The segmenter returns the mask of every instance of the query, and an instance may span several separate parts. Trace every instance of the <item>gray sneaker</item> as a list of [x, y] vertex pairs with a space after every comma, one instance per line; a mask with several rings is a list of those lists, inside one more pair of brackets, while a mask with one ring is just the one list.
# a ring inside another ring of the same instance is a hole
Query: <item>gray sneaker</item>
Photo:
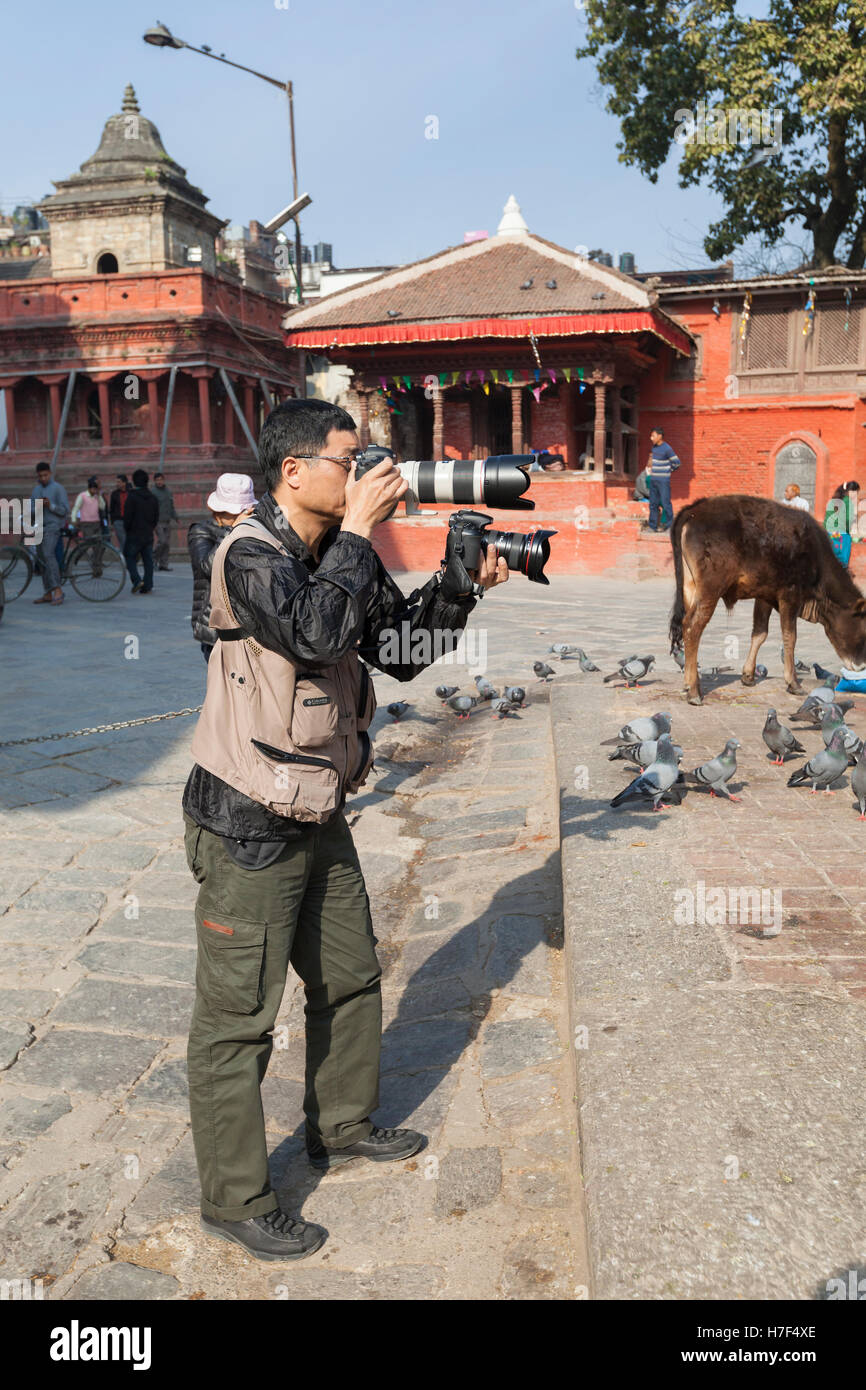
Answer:
[[292, 1261], [305, 1258], [319, 1249], [327, 1239], [327, 1232], [323, 1227], [294, 1219], [278, 1208], [262, 1216], [236, 1221], [225, 1221], [202, 1214], [200, 1220], [202, 1230], [220, 1239], [239, 1245], [255, 1258], [266, 1261]]
[[425, 1144], [425, 1136], [409, 1129], [384, 1129], [374, 1126], [366, 1138], [348, 1146], [338, 1149], [325, 1147], [320, 1140], [307, 1133], [306, 1145], [309, 1161], [312, 1167], [319, 1171], [327, 1171], [352, 1161], [357, 1158], [364, 1158], [379, 1162], [386, 1161], [404, 1160], [415, 1154]]

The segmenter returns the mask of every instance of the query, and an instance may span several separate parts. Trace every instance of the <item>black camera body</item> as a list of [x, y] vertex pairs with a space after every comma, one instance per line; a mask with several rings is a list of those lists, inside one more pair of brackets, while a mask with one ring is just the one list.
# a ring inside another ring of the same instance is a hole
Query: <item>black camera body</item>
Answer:
[[493, 519], [490, 515], [472, 510], [460, 510], [449, 517], [449, 530], [452, 535], [452, 544], [468, 573], [478, 573], [482, 556], [482, 548], [493, 547], [498, 555], [504, 557], [509, 570], [521, 573], [534, 582], [549, 585], [549, 580], [542, 571], [550, 555], [549, 538], [556, 534], [555, 530], [538, 530], [528, 534], [512, 533], [489, 529]]

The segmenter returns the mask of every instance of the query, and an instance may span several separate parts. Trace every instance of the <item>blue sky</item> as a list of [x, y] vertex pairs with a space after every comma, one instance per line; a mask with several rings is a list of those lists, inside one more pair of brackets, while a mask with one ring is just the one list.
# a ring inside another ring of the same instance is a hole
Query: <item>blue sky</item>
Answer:
[[[0, 197], [5, 211], [11, 202], [41, 197], [95, 150], [106, 118], [120, 109], [124, 85], [133, 81], [143, 113], [157, 124], [168, 152], [207, 193], [213, 213], [233, 221], [268, 220], [290, 200], [291, 182], [286, 102], [276, 88], [193, 53], [150, 48], [140, 36], [158, 18], [188, 41], [294, 83], [300, 184], [314, 199], [302, 220], [305, 242], [331, 241], [337, 266], [393, 264], [411, 261], [462, 241], [465, 230], [495, 229], [508, 194], [515, 193], [531, 230], [567, 247], [582, 245], [634, 253], [640, 270], [703, 264], [702, 234], [721, 209], [716, 197], [701, 189], [679, 190], [671, 160], [654, 186], [616, 160], [617, 122], [606, 114], [592, 63], [573, 58], [583, 24], [573, 0], [436, 0], [289, 0], [285, 11], [272, 0], [131, 0], [80, 0], [74, 5], [7, 6], [3, 24], [6, 56], [0, 106], [5, 139], [0, 164]], [[425, 139], [427, 117], [438, 117], [439, 139]]]

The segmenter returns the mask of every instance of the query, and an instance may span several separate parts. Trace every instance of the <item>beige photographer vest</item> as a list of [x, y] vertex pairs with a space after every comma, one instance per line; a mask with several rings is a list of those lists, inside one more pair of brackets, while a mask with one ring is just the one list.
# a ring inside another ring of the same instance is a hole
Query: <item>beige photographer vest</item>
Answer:
[[373, 760], [368, 728], [377, 708], [372, 679], [353, 648], [334, 665], [311, 667], [296, 659], [274, 653], [243, 634], [231, 607], [223, 575], [228, 548], [242, 536], [264, 540], [282, 555], [289, 552], [260, 522], [252, 519], [234, 526], [215, 552], [212, 566], [210, 628], [231, 635], [216, 642], [208, 663], [206, 697], [192, 742], [192, 754], [197, 764], [274, 813], [301, 822], [326, 822], [339, 804], [344, 791], [355, 791], [366, 779]]

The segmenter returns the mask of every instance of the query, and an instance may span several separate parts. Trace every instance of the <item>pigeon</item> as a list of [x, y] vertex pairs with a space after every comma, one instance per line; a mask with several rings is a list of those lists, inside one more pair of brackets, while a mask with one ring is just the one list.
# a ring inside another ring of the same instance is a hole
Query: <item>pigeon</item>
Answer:
[[866, 820], [866, 745], [859, 753], [858, 759], [851, 774], [851, 787], [857, 799], [859, 807], [861, 820]]
[[[646, 768], [656, 760], [658, 740], [653, 739], [631, 744], [621, 744], [608, 757], [609, 761], [620, 760], [634, 763], [642, 768]], [[678, 744], [672, 744], [678, 763], [682, 759], [683, 750]]]
[[755, 675], [758, 679], [765, 679], [768, 675], [768, 668], [762, 664], [756, 664]]
[[598, 672], [600, 668], [591, 661], [582, 648], [577, 647], [577, 652], [579, 660], [579, 665], [581, 670], [586, 673]]
[[816, 679], [825, 685], [835, 689], [836, 686], [841, 678], [837, 673], [834, 673], [821, 666], [817, 663], [813, 663], [812, 668], [814, 671]]
[[522, 707], [526, 701], [526, 692], [523, 687], [513, 686], [505, 686], [504, 691], [504, 698], [517, 706]]
[[812, 795], [821, 787], [829, 795], [832, 782], [844, 773], [848, 765], [848, 758], [844, 748], [842, 728], [833, 733], [829, 746], [818, 753], [800, 768], [794, 771], [789, 778], [787, 785], [795, 787], [810, 784]]
[[395, 722], [398, 722], [402, 716], [410, 706], [407, 702], [402, 701], [392, 703], [387, 706], [387, 712], [391, 715]]
[[506, 698], [496, 698], [491, 703], [491, 712], [501, 720], [505, 718], [510, 714], [515, 712], [519, 707], [516, 703]]
[[827, 706], [820, 726], [825, 747], [829, 747], [832, 738], [836, 731], [841, 731], [843, 738], [843, 745], [850, 761], [855, 761], [863, 744], [857, 735], [844, 722], [843, 715], [839, 707], [835, 703]]
[[548, 648], [548, 652], [555, 655], [562, 660], [574, 654], [578, 651], [578, 647], [565, 643], [555, 643]]
[[699, 673], [708, 678], [714, 678], [733, 669], [730, 667], [726, 667], [714, 666], [703, 672], [699, 666]]
[[700, 784], [710, 786], [711, 797], [719, 793], [733, 801], [738, 801], [742, 799], [732, 795], [725, 785], [734, 775], [737, 769], [736, 750], [740, 745], [737, 740], [731, 739], [726, 742], [724, 750], [714, 759], [700, 766], [685, 776], [685, 781], [695, 781]]
[[[647, 768], [610, 802], [611, 808], [618, 808], [631, 802], [653, 801], [653, 810], [665, 809], [664, 796], [671, 791], [680, 776], [677, 765], [675, 752], [669, 735], [665, 734], [658, 739], [657, 758]], [[680, 796], [676, 796], [677, 804]]]
[[547, 681], [555, 674], [551, 667], [540, 661], [533, 662], [533, 671], [540, 681]]
[[442, 701], [443, 705], [458, 691], [459, 687], [454, 687], [441, 685], [436, 687], [434, 692], [437, 697]]
[[787, 728], [779, 723], [775, 708], [769, 708], [762, 734], [763, 739], [767, 747], [774, 755], [772, 762], [779, 766], [783, 765], [786, 757], [790, 753], [805, 753], [806, 749], [799, 743], [792, 732]]
[[792, 717], [797, 718], [811, 718], [813, 710], [820, 705], [828, 705], [834, 702], [834, 688], [824, 685], [816, 687], [808, 694], [800, 707]]
[[684, 649], [680, 648], [673, 649], [671, 654], [675, 663], [681, 671], [684, 671], [685, 663], [685, 658]]
[[[819, 699], [810, 704], [812, 697], [808, 697], [801, 709], [791, 718], [798, 718], [802, 721], [809, 721], [815, 726], [820, 726], [825, 712], [829, 706]], [[840, 700], [833, 702], [843, 715], [854, 706], [854, 702], [850, 700]]]
[[488, 679], [482, 675], [475, 676], [475, 682], [480, 700], [490, 700], [499, 698], [499, 693]]
[[478, 700], [474, 696], [455, 695], [448, 699], [447, 704], [457, 715], [458, 719], [469, 718], [470, 712], [477, 704]]
[[650, 717], [639, 717], [622, 727], [616, 737], [603, 741], [600, 746], [611, 746], [616, 745], [638, 743], [648, 739], [657, 739], [663, 734], [669, 734], [671, 729], [671, 715], [666, 712], [660, 712]]
[[619, 678], [624, 680], [627, 687], [638, 686], [640, 681], [649, 671], [655, 662], [655, 656], [638, 657], [632, 656], [623, 659], [619, 664], [619, 669], [603, 678], [604, 684]]
[[[799, 674], [806, 674], [810, 669], [808, 665], [800, 660], [795, 658], [794, 665], [795, 672]], [[785, 656], [784, 644], [780, 649], [780, 659], [784, 666]]]

